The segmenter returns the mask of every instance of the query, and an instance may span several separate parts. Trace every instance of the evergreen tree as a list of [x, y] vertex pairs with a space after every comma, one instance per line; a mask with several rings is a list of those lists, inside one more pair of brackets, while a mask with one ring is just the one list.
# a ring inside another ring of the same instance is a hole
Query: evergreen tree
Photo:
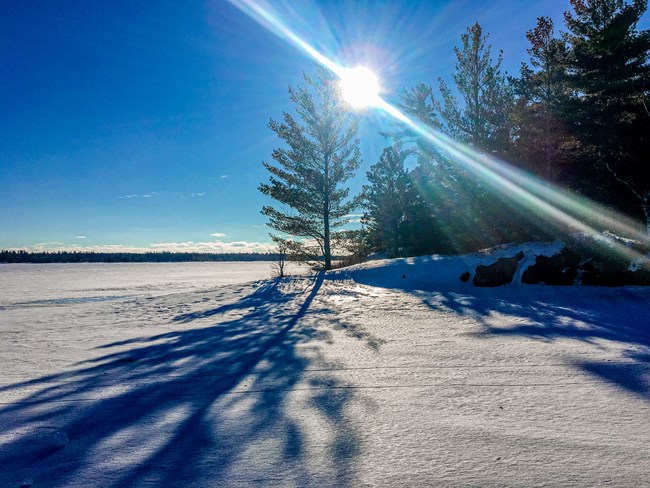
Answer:
[[368, 185], [364, 185], [362, 196], [364, 205], [367, 210], [362, 221], [367, 224], [368, 239], [372, 249], [376, 251], [387, 251], [390, 257], [397, 257], [400, 253], [400, 249], [406, 245], [403, 226], [413, 205], [412, 198], [413, 193], [407, 172], [404, 167], [404, 161], [407, 154], [392, 146], [384, 149], [378, 162], [372, 166], [367, 173]]
[[[432, 88], [425, 84], [419, 84], [408, 90], [403, 90], [399, 104], [401, 109], [420, 124], [432, 130], [442, 130], [442, 124], [439, 117], [441, 106], [434, 96]], [[410, 127], [406, 126], [401, 130], [390, 135], [401, 145], [408, 145], [414, 148], [419, 165], [430, 170], [430, 166], [433, 161], [443, 161], [444, 157], [436, 147], [416, 133]]]
[[298, 120], [286, 112], [282, 123], [271, 120], [268, 125], [288, 147], [276, 148], [272, 154], [277, 166], [264, 162], [264, 167], [271, 173], [269, 184], [260, 184], [260, 191], [276, 200], [283, 207], [263, 206], [262, 213], [270, 218], [269, 226], [281, 233], [298, 239], [280, 238], [292, 254], [321, 263], [325, 269], [331, 269], [333, 232], [348, 222], [345, 217], [357, 206], [356, 199], [349, 199], [349, 189], [341, 185], [354, 175], [360, 164], [359, 142], [356, 138], [359, 117], [345, 109], [336, 80], [329, 73], [322, 72], [315, 79], [305, 75], [307, 87], [289, 88], [290, 99], [294, 104]]
[[[580, 159], [584, 169], [581, 174], [587, 181], [585, 186], [606, 197], [606, 203], [625, 208], [625, 199], [613, 185], [604, 185], [603, 171], [611, 176], [610, 181], [633, 197], [645, 216], [648, 233], [650, 233], [650, 180], [647, 176], [650, 150], [650, 116], [646, 101], [650, 93], [650, 68], [648, 61], [650, 50], [650, 30], [637, 31], [637, 23], [647, 8], [647, 0], [633, 0], [631, 4], [623, 0], [571, 0], [572, 12], [565, 12], [566, 33], [565, 38], [571, 52], [569, 78], [575, 95], [564, 116], [585, 145]], [[594, 166], [593, 161], [599, 173], [591, 170]]]
[[487, 44], [488, 35], [484, 35], [481, 27], [478, 22], [461, 35], [462, 46], [454, 48], [457, 60], [456, 71], [453, 76], [457, 91], [463, 103], [459, 103], [451, 88], [440, 78], [439, 83], [443, 102], [440, 115], [444, 123], [444, 131], [455, 139], [472, 145], [474, 149], [504, 156], [509, 148], [511, 141], [511, 117], [514, 100], [513, 92], [500, 68], [503, 54], [501, 50], [495, 63], [491, 58], [491, 45]]
[[[503, 52], [499, 52], [496, 62], [491, 57], [491, 46], [478, 21], [461, 35], [461, 45], [454, 48], [457, 60], [453, 79], [458, 97], [443, 79], [439, 80], [442, 99], [440, 117], [443, 124], [443, 131], [455, 139], [472, 147], [475, 151], [507, 159], [512, 148], [514, 92], [501, 68]], [[488, 192], [485, 183], [474, 174], [469, 175], [457, 168], [443, 187], [438, 187], [437, 192], [446, 191], [451, 187], [456, 195], [455, 202], [461, 202], [462, 211], [456, 210], [457, 216], [464, 221], [465, 227], [458, 236], [459, 224], [449, 216], [446, 226], [450, 233], [458, 235], [456, 247], [463, 250], [470, 248], [495, 244], [512, 239], [513, 227], [518, 224], [512, 219], [512, 213], [502, 209], [503, 203], [498, 194]]]
[[548, 181], [557, 181], [563, 166], [575, 142], [567, 130], [561, 118], [561, 114], [569, 98], [570, 92], [567, 76], [568, 53], [564, 41], [554, 37], [554, 23], [549, 17], [538, 17], [536, 26], [525, 34], [531, 46], [527, 49], [530, 59], [530, 65], [522, 63], [519, 79], [511, 80], [519, 97], [515, 110], [516, 140], [513, 162], [543, 177]]
[[[453, 79], [456, 91], [439, 78], [441, 100], [435, 98], [430, 87], [422, 84], [402, 93], [401, 108], [421, 124], [444, 133], [461, 142], [471, 146], [476, 150], [505, 158], [512, 146], [512, 114], [514, 102], [514, 92], [501, 70], [502, 52], [495, 63], [491, 57], [491, 47], [477, 22], [461, 36], [461, 46], [455, 48], [457, 63]], [[412, 131], [406, 130], [393, 135], [400, 143], [409, 143], [418, 153], [418, 167], [411, 173], [411, 179], [421, 199], [426, 202], [427, 218], [419, 211], [419, 218], [411, 220], [434, 226], [433, 230], [420, 224], [415, 229], [415, 238], [437, 252], [464, 251], [503, 241], [508, 233], [507, 212], [498, 215], [498, 197], [489, 195], [483, 183], [450, 156]]]

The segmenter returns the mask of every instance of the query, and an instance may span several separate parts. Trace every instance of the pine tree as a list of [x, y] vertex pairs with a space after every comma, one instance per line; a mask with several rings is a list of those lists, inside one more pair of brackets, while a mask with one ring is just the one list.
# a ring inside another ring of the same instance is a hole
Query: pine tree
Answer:
[[307, 87], [289, 88], [289, 94], [299, 120], [285, 112], [283, 122], [269, 121], [269, 127], [288, 147], [279, 147], [273, 151], [272, 156], [277, 165], [264, 162], [264, 167], [271, 173], [269, 183], [260, 185], [259, 190], [283, 205], [280, 209], [267, 205], [261, 210], [270, 220], [268, 225], [280, 233], [294, 238], [279, 237], [291, 253], [311, 262], [318, 262], [326, 269], [331, 269], [333, 233], [349, 221], [345, 218], [357, 205], [356, 199], [349, 199], [349, 189], [341, 185], [354, 175], [360, 164], [359, 140], [355, 139], [358, 125], [358, 118], [356, 114], [347, 110], [341, 98], [338, 86], [332, 75], [322, 72], [315, 78], [304, 75]]
[[405, 244], [403, 225], [413, 204], [411, 200], [413, 193], [407, 172], [404, 167], [404, 161], [407, 153], [401, 152], [398, 147], [394, 146], [384, 149], [378, 162], [371, 167], [367, 173], [368, 185], [363, 186], [362, 200], [366, 210], [363, 221], [367, 224], [368, 238], [373, 250], [378, 251], [387, 251], [390, 257], [397, 257]]
[[648, 234], [650, 234], [650, 181], [647, 176], [650, 150], [650, 115], [646, 101], [650, 93], [650, 68], [648, 61], [650, 50], [650, 30], [637, 31], [637, 23], [647, 8], [647, 0], [633, 0], [631, 4], [623, 0], [570, 0], [574, 11], [565, 13], [566, 32], [565, 39], [570, 47], [570, 79], [575, 95], [564, 116], [585, 145], [581, 160], [587, 170], [592, 169], [594, 160], [600, 173], [585, 171], [585, 177], [590, 179], [585, 185], [608, 197], [606, 203], [617, 205], [625, 198], [612, 186], [603, 186], [603, 174], [610, 174], [610, 180], [634, 198], [645, 216]]
[[443, 102], [440, 115], [444, 123], [444, 131], [455, 139], [472, 145], [474, 149], [488, 152], [503, 156], [507, 153], [511, 140], [511, 117], [514, 100], [513, 92], [500, 68], [503, 54], [501, 50], [495, 63], [491, 58], [491, 45], [486, 44], [489, 35], [484, 36], [481, 26], [477, 22], [461, 36], [462, 46], [454, 48], [457, 60], [456, 71], [452, 76], [462, 103], [459, 103], [451, 88], [440, 78], [439, 83]]
[[548, 181], [557, 181], [563, 165], [575, 142], [567, 130], [561, 118], [561, 114], [569, 98], [570, 92], [567, 76], [568, 53], [564, 42], [554, 36], [554, 23], [549, 17], [538, 17], [536, 26], [525, 34], [531, 46], [527, 50], [530, 57], [530, 66], [523, 62], [520, 71], [520, 78], [511, 80], [519, 97], [515, 110], [516, 140], [513, 162], [543, 177]]
[[[407, 207], [409, 216], [401, 223], [402, 246], [409, 255], [454, 252], [466, 247], [457, 245], [471, 230], [475, 220], [468, 205], [458, 205], [457, 202], [463, 201], [466, 195], [478, 195], [476, 181], [469, 175], [444, 152], [408, 127], [390, 134], [398, 146], [408, 148], [409, 155], [414, 154], [418, 166], [408, 172], [410, 195]], [[441, 116], [442, 108], [429, 85], [419, 84], [412, 88], [403, 91], [400, 102], [400, 108], [421, 125], [435, 131], [443, 131], [443, 126]]]
[[[501, 68], [503, 52], [499, 52], [496, 62], [491, 57], [491, 46], [479, 23], [477, 22], [461, 35], [461, 45], [454, 48], [457, 60], [453, 81], [458, 95], [440, 78], [439, 82], [442, 99], [440, 117], [443, 124], [443, 131], [458, 141], [470, 146], [477, 152], [508, 159], [512, 147], [513, 125], [514, 92]], [[464, 214], [459, 215], [465, 222], [465, 230], [455, 246], [460, 249], [489, 245], [512, 239], [510, 235], [515, 222], [511, 221], [512, 213], [502, 210], [503, 202], [498, 194], [488, 191], [487, 185], [475, 174], [469, 175], [457, 168], [455, 174], [450, 172], [451, 178], [437, 192], [453, 187], [457, 202], [464, 202]], [[448, 216], [448, 229], [458, 229], [460, 225]]]
[[[435, 97], [430, 87], [420, 84], [402, 94], [401, 107], [408, 115], [423, 125], [442, 132], [478, 151], [505, 158], [512, 147], [512, 115], [514, 103], [514, 92], [501, 70], [502, 52], [494, 63], [491, 57], [491, 49], [480, 25], [476, 23], [461, 35], [461, 46], [454, 49], [457, 58], [456, 71], [453, 76], [456, 91], [439, 78], [440, 100]], [[463, 251], [504, 241], [509, 228], [499, 214], [497, 197], [489, 195], [483, 182], [450, 155], [432, 145], [430, 141], [420, 137], [412, 131], [407, 130], [393, 135], [399, 143], [407, 143], [417, 151], [418, 165], [411, 178], [421, 199], [425, 202], [428, 210], [427, 219], [421, 212], [418, 221], [434, 225], [434, 229], [417, 228], [415, 237], [427, 235], [430, 247], [448, 251]]]

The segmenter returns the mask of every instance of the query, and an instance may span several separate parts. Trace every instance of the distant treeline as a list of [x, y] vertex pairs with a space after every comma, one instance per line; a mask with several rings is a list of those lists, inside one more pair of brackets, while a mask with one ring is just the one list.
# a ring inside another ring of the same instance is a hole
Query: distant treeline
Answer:
[[22, 250], [15, 251], [1, 250], [0, 255], [0, 263], [133, 263], [156, 262], [207, 262], [240, 261], [277, 261], [277, 255], [273, 253], [206, 253], [170, 252], [120, 253], [84, 252], [30, 252]]

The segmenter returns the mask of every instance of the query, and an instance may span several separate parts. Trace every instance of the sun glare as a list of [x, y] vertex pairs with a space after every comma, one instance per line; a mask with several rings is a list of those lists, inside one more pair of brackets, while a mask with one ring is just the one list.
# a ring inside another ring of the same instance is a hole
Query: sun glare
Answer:
[[380, 85], [377, 77], [368, 67], [359, 66], [354, 68], [342, 70], [340, 74], [340, 87], [344, 100], [352, 106], [358, 109], [376, 105], [380, 99], [379, 95], [380, 91]]

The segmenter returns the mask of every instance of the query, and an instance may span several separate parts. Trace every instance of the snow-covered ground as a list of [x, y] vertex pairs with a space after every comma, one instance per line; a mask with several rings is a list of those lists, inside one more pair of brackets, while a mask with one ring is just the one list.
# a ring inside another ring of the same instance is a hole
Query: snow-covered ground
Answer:
[[[510, 285], [494, 289], [478, 289], [457, 279], [462, 265], [448, 257], [373, 262], [323, 276], [299, 276], [272, 282], [268, 263], [247, 263], [227, 281], [220, 281], [218, 264], [0, 266], [0, 487], [253, 486], [627, 486], [650, 485], [650, 290], [642, 288], [607, 288]], [[473, 264], [479, 256], [463, 258]]]

